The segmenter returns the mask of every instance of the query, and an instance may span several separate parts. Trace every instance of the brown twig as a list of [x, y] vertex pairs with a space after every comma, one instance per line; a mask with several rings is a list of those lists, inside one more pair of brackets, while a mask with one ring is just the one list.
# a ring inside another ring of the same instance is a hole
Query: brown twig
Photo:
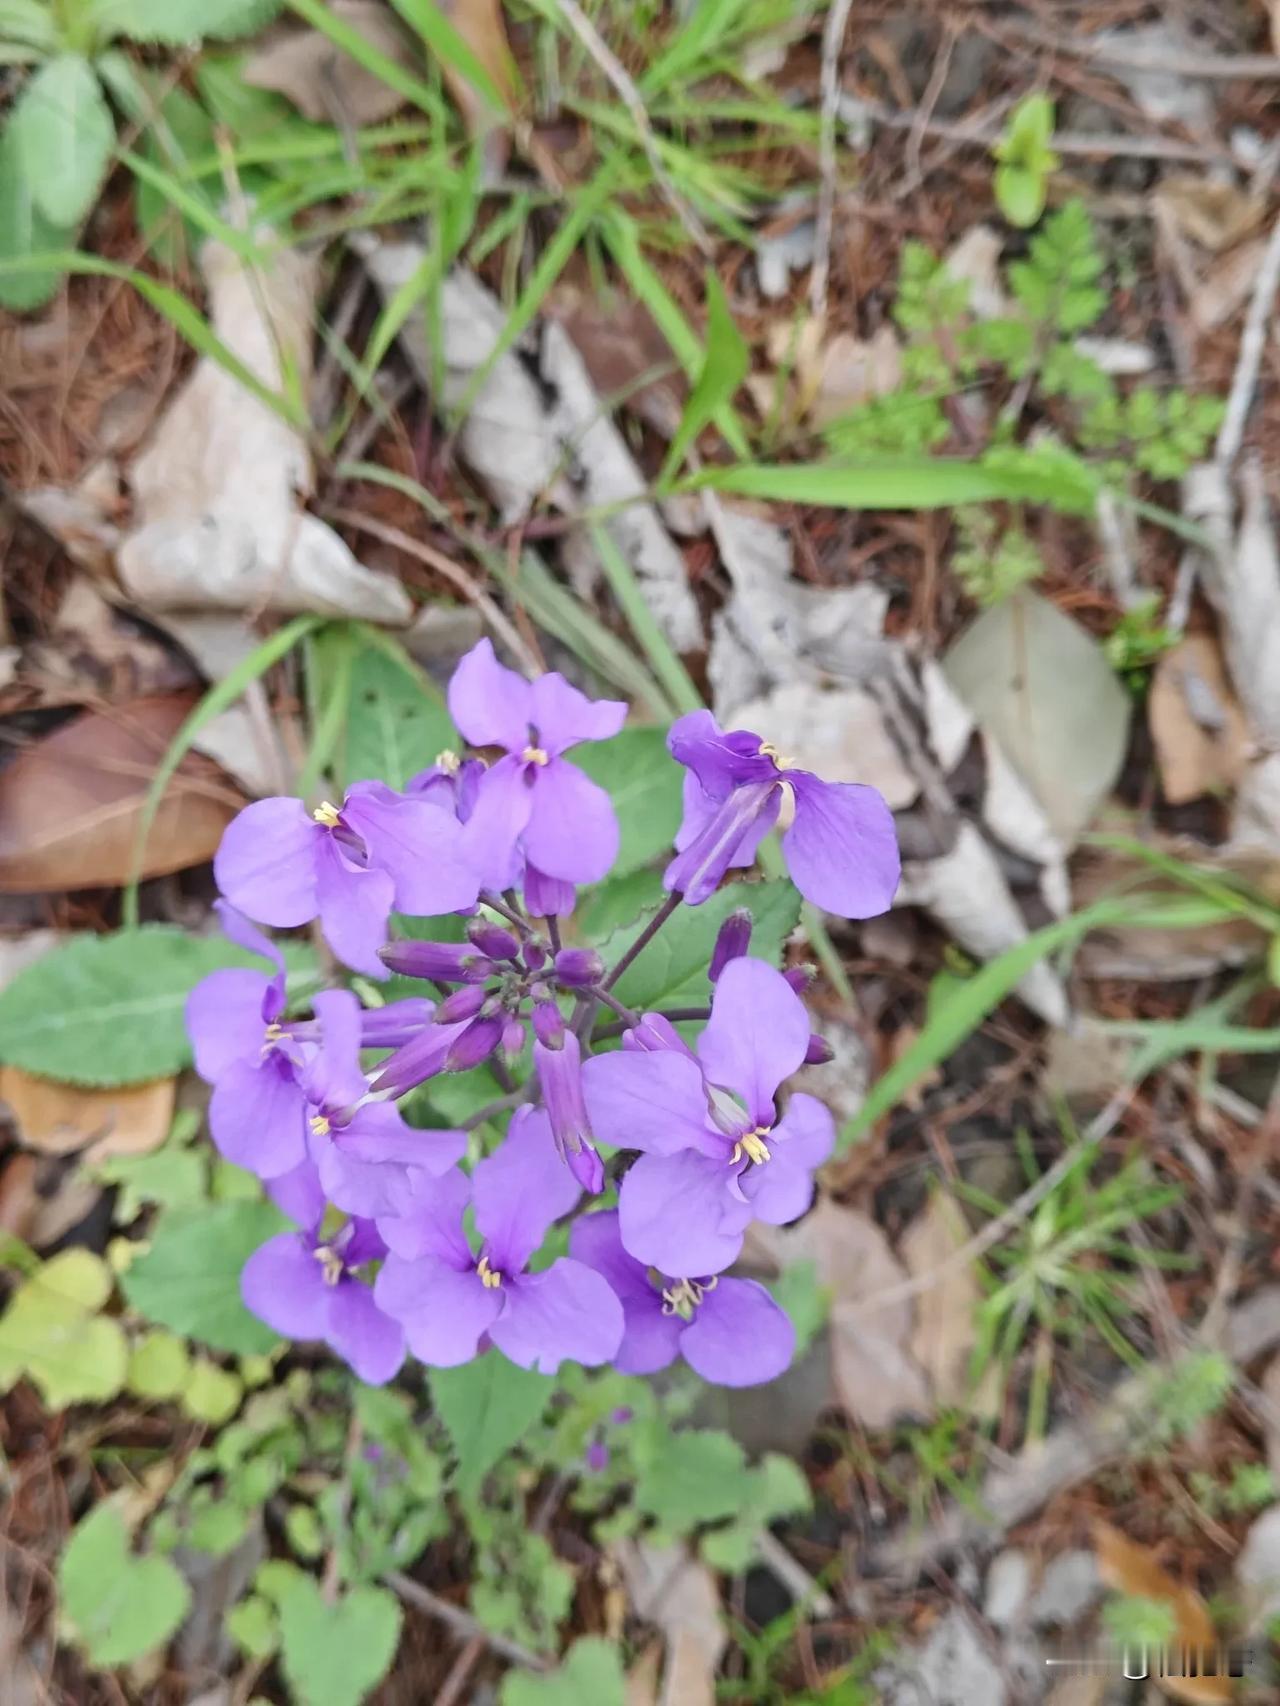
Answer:
[[406, 1603], [445, 1624], [457, 1634], [469, 1641], [479, 1639], [494, 1652], [514, 1664], [534, 1670], [545, 1670], [550, 1667], [548, 1659], [503, 1636], [486, 1631], [471, 1614], [439, 1596], [410, 1577], [398, 1571], [390, 1571], [382, 1579]]
[[853, 0], [834, 0], [826, 19], [822, 44], [819, 155], [820, 186], [816, 221], [815, 251], [810, 281], [810, 309], [815, 319], [821, 321], [826, 314], [836, 193], [836, 128], [841, 100], [839, 61]]
[[1043, 47], [1075, 57], [1119, 68], [1165, 74], [1176, 77], [1233, 80], [1280, 80], [1280, 56], [1261, 54], [1219, 55], [1207, 52], [1154, 52], [1116, 40], [1108, 41], [1079, 34], [1059, 34], [1022, 21], [1004, 20], [1005, 30]]

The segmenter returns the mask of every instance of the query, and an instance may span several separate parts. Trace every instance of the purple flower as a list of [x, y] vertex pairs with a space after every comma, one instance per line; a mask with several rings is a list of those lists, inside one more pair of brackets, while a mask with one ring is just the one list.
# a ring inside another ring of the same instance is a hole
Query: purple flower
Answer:
[[[424, 1188], [408, 1214], [378, 1221], [391, 1252], [375, 1284], [378, 1305], [402, 1323], [411, 1349], [420, 1360], [432, 1366], [455, 1366], [473, 1359], [485, 1334], [515, 1364], [553, 1374], [564, 1358], [592, 1366], [609, 1360], [620, 1342], [623, 1325], [622, 1308], [601, 1275], [572, 1258], [561, 1258], [536, 1274], [524, 1271], [553, 1221], [571, 1210], [579, 1198], [579, 1185], [560, 1163], [546, 1116], [523, 1108], [513, 1118], [507, 1139], [495, 1154], [477, 1165], [471, 1181], [455, 1169]], [[471, 1250], [462, 1226], [468, 1201], [473, 1202], [476, 1227], [482, 1242], [478, 1256]]]
[[[486, 637], [461, 660], [448, 687], [449, 709], [459, 730], [473, 746], [503, 748], [505, 753], [480, 780], [469, 828], [482, 818], [486, 833], [515, 860], [517, 847], [537, 875], [570, 884], [596, 881], [607, 873], [617, 853], [619, 830], [608, 794], [562, 756], [580, 741], [605, 739], [620, 730], [628, 709], [622, 702], [590, 701], [557, 673], [546, 673], [531, 683], [499, 664]], [[510, 882], [518, 863], [504, 873]]]
[[[535, 1035], [533, 1055], [545, 1108], [557, 1150], [582, 1188], [592, 1194], [600, 1192], [604, 1181], [603, 1165], [592, 1141], [591, 1128], [583, 1095], [581, 1050], [577, 1036], [561, 1024], [559, 1039], [544, 1041]], [[536, 1030], [539, 1014], [535, 1008], [534, 1021]]]
[[316, 996], [315, 1007], [322, 1026], [322, 1043], [304, 1070], [303, 1085], [308, 1103], [309, 1150], [325, 1193], [335, 1206], [347, 1213], [368, 1217], [395, 1213], [412, 1192], [417, 1172], [437, 1176], [452, 1167], [466, 1151], [466, 1134], [458, 1130], [420, 1130], [409, 1126], [389, 1101], [367, 1101], [368, 1083], [360, 1064], [361, 1014], [356, 997], [348, 990], [331, 990]]
[[381, 1007], [365, 1009], [361, 1014], [361, 1041], [364, 1048], [397, 1048], [417, 1037], [432, 1020], [436, 1004], [427, 998], [410, 997], [387, 1003]]
[[431, 916], [470, 908], [478, 897], [479, 879], [467, 856], [463, 830], [452, 813], [425, 799], [404, 797], [379, 782], [358, 782], [348, 791], [340, 808], [326, 803], [310, 814], [297, 798], [277, 797], [251, 803], [228, 825], [214, 861], [215, 877], [223, 894], [250, 918], [281, 928], [300, 926], [319, 916], [326, 940], [343, 963], [378, 979], [388, 975], [376, 952], [386, 941], [388, 916], [393, 907], [414, 915]]
[[324, 1194], [313, 1167], [306, 1165], [282, 1179], [271, 1194], [301, 1229], [276, 1235], [251, 1255], [241, 1274], [241, 1293], [247, 1308], [279, 1333], [294, 1340], [323, 1340], [369, 1385], [383, 1384], [394, 1376], [404, 1360], [404, 1336], [399, 1325], [378, 1307], [372, 1289], [355, 1276], [359, 1268], [384, 1256], [386, 1248], [371, 1221], [350, 1220], [331, 1238], [322, 1238], [320, 1228], [325, 1212]]
[[759, 959], [737, 958], [726, 965], [715, 987], [711, 1016], [697, 1044], [697, 1059], [676, 1049], [631, 1049], [593, 1057], [583, 1068], [584, 1093], [593, 1130], [600, 1140], [643, 1152], [622, 1181], [619, 1203], [622, 1240], [630, 1255], [671, 1275], [714, 1275], [738, 1258], [745, 1228], [753, 1217], [781, 1225], [803, 1214], [813, 1198], [813, 1171], [832, 1151], [835, 1131], [829, 1110], [814, 1097], [794, 1093], [785, 1116], [778, 1120], [775, 1098], [779, 1085], [803, 1063], [810, 1037], [807, 1011], [780, 973]]
[[617, 1211], [591, 1214], [575, 1223], [570, 1236], [571, 1255], [602, 1274], [623, 1306], [625, 1326], [622, 1343], [612, 1362], [621, 1373], [642, 1375], [665, 1368], [680, 1354], [703, 1379], [726, 1386], [743, 1387], [771, 1380], [787, 1370], [795, 1350], [795, 1332], [790, 1320], [764, 1287], [753, 1281], [721, 1277], [671, 1280], [655, 1286], [645, 1265], [629, 1255], [622, 1242]]
[[275, 968], [273, 975], [247, 968], [223, 968], [211, 973], [197, 984], [186, 1000], [186, 1027], [192, 1042], [197, 1073], [209, 1084], [215, 1084], [227, 1070], [246, 1061], [257, 1062], [262, 1051], [282, 1031], [278, 1022], [285, 1010], [285, 964], [280, 948], [225, 901], [214, 902], [224, 932], [232, 942], [270, 962]]
[[795, 885], [812, 903], [840, 916], [865, 919], [889, 908], [900, 876], [900, 859], [892, 815], [880, 794], [871, 787], [845, 783], [828, 783], [780, 756], [770, 745], [748, 731], [722, 732], [709, 710], [684, 715], [671, 727], [668, 748], [685, 769], [683, 820], [676, 839], [677, 854], [664, 873], [664, 886], [695, 906], [706, 900], [730, 868], [750, 866], [764, 836], [777, 820], [785, 790], [791, 789], [795, 818], [782, 837], [782, 850]]

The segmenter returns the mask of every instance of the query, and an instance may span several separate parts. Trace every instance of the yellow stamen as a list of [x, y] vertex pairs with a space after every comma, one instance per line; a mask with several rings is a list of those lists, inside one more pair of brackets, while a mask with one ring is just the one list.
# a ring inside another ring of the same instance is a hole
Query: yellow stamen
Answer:
[[490, 1268], [488, 1257], [482, 1256], [476, 1267], [476, 1271], [486, 1289], [495, 1289], [500, 1288], [503, 1282], [503, 1274]]
[[664, 1316], [678, 1315], [686, 1321], [691, 1320], [695, 1311], [702, 1301], [706, 1293], [715, 1288], [718, 1281], [718, 1276], [702, 1284], [686, 1278], [662, 1292], [662, 1312]]
[[770, 758], [778, 769], [783, 771], [797, 767], [797, 761], [792, 757], [783, 755], [773, 743], [767, 742], [761, 742], [758, 749], [758, 755]]
[[340, 815], [338, 809], [332, 803], [325, 801], [313, 811], [313, 819], [323, 826], [332, 828], [338, 825]]
[[544, 749], [530, 744], [524, 749], [521, 755], [522, 761], [544, 767], [549, 761], [549, 755]]
[[745, 1135], [736, 1142], [730, 1163], [738, 1163], [744, 1154], [753, 1165], [761, 1165], [771, 1159], [771, 1151], [763, 1140], [768, 1132], [768, 1128], [758, 1127], [753, 1131]]
[[311, 1131], [318, 1137], [325, 1137], [330, 1134], [331, 1128], [329, 1119], [321, 1113], [310, 1117], [309, 1123]]
[[435, 767], [449, 775], [456, 775], [461, 765], [461, 760], [458, 754], [450, 749], [444, 749], [437, 756], [435, 760]]
[[343, 1274], [343, 1263], [340, 1256], [329, 1246], [321, 1246], [313, 1251], [314, 1257], [322, 1266], [324, 1283], [330, 1286], [336, 1286]]

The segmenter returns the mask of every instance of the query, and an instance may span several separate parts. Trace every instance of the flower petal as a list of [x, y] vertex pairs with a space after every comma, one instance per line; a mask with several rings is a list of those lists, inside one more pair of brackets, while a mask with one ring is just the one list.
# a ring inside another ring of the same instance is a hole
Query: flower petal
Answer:
[[249, 1257], [241, 1273], [241, 1296], [247, 1308], [277, 1332], [291, 1339], [308, 1340], [324, 1338], [328, 1320], [329, 1292], [321, 1266], [314, 1257], [309, 1241], [295, 1233], [283, 1233], [267, 1241]]
[[478, 875], [481, 887], [500, 891], [514, 885], [521, 867], [517, 843], [528, 821], [533, 802], [533, 790], [527, 774], [528, 768], [516, 757], [504, 757], [483, 773], [477, 785], [474, 806], [463, 830], [466, 853]]
[[829, 1110], [816, 1098], [798, 1092], [792, 1095], [786, 1115], [767, 1138], [772, 1158], [761, 1165], [746, 1167], [739, 1176], [739, 1187], [758, 1218], [772, 1225], [788, 1224], [807, 1212], [814, 1195], [813, 1173], [831, 1153], [835, 1141], [834, 1123]]
[[721, 1278], [715, 1288], [705, 1295], [692, 1320], [680, 1335], [680, 1351], [693, 1369], [706, 1380], [725, 1386], [744, 1387], [778, 1378], [790, 1365], [795, 1349], [795, 1331], [789, 1318], [761, 1284], [751, 1280]]
[[468, 908], [476, 902], [480, 882], [467, 852], [463, 830], [453, 813], [427, 800], [407, 798], [377, 781], [353, 784], [344, 802], [343, 815], [365, 842], [371, 867], [389, 873], [394, 883], [394, 903], [398, 909], [413, 916], [432, 917]]
[[567, 760], [554, 758], [535, 775], [532, 810], [521, 840], [528, 859], [541, 873], [573, 883], [595, 882], [607, 874], [617, 855], [620, 833], [614, 808], [606, 791]]
[[381, 1385], [392, 1379], [402, 1365], [405, 1355], [405, 1338], [401, 1326], [378, 1307], [372, 1289], [358, 1280], [346, 1278], [330, 1289], [327, 1324], [324, 1336], [330, 1346], [351, 1368], [360, 1380], [370, 1385]]
[[679, 1336], [685, 1324], [677, 1315], [664, 1315], [661, 1295], [650, 1282], [645, 1266], [628, 1255], [621, 1242], [617, 1210], [584, 1216], [572, 1226], [569, 1244], [570, 1256], [603, 1275], [624, 1309], [624, 1330], [622, 1342], [612, 1361], [621, 1373], [649, 1374], [669, 1365], [679, 1352]]
[[246, 968], [225, 968], [210, 973], [193, 988], [185, 1003], [185, 1026], [192, 1042], [197, 1073], [210, 1085], [233, 1064], [243, 1061], [257, 1062], [260, 1057], [265, 1029], [261, 1006], [272, 981], [263, 973]]
[[642, 1155], [622, 1180], [619, 1203], [620, 1229], [625, 1248], [636, 1259], [656, 1267], [663, 1273], [676, 1278], [719, 1273], [733, 1263], [741, 1252], [743, 1234], [751, 1216], [751, 1208], [733, 1189], [734, 1175], [726, 1164], [688, 1151], [668, 1156]]
[[317, 845], [315, 862], [320, 915], [324, 937], [340, 960], [353, 969], [383, 981], [389, 973], [376, 952], [387, 940], [387, 921], [393, 904], [394, 884], [390, 875], [382, 871], [362, 868], [347, 859], [333, 836], [325, 833]]
[[486, 636], [459, 661], [448, 687], [448, 708], [456, 726], [468, 742], [477, 747], [498, 746], [517, 753], [528, 743], [532, 709], [531, 686], [519, 675], [498, 663], [491, 641]]
[[403, 1326], [410, 1349], [419, 1360], [431, 1366], [448, 1367], [464, 1364], [474, 1358], [480, 1338], [491, 1327], [502, 1305], [501, 1289], [487, 1289], [473, 1267], [463, 1271], [427, 1259], [407, 1261], [392, 1254], [384, 1264], [374, 1284], [374, 1299], [380, 1308]]
[[786, 773], [795, 795], [795, 820], [782, 839], [782, 851], [794, 883], [808, 901], [838, 916], [861, 919], [888, 911], [899, 881], [901, 868], [897, 836], [890, 808], [876, 789], [862, 785], [825, 782], [805, 772]]
[[747, 731], [722, 731], [712, 713], [705, 709], [689, 713], [675, 721], [668, 734], [667, 744], [672, 756], [695, 775], [706, 792], [715, 801], [723, 800], [732, 790], [745, 784], [775, 779], [777, 772], [773, 760], [761, 752], [761, 738]]
[[584, 1097], [594, 1133], [599, 1140], [621, 1147], [667, 1156], [689, 1148], [718, 1156], [724, 1148], [723, 1140], [709, 1130], [706, 1087], [700, 1067], [691, 1055], [663, 1049], [654, 1051], [635, 1049], [593, 1056], [583, 1064], [582, 1077]]
[[319, 905], [316, 886], [315, 849], [324, 834], [297, 798], [275, 797], [254, 802], [242, 810], [226, 828], [214, 860], [214, 876], [220, 891], [238, 911], [259, 922], [283, 928], [297, 927], [315, 918]]
[[730, 961], [722, 971], [712, 998], [711, 1016], [697, 1044], [697, 1052], [708, 1081], [743, 1098], [753, 1122], [771, 1127], [775, 1116], [774, 1097], [779, 1085], [802, 1065], [809, 1044], [810, 1020], [804, 1004], [779, 971], [763, 960], [743, 956]]
[[214, 1141], [223, 1157], [267, 1180], [291, 1171], [306, 1159], [306, 1100], [288, 1065], [269, 1055], [261, 1064], [243, 1063], [225, 1070], [214, 1087], [209, 1106], [209, 1126]]
[[555, 1220], [568, 1213], [580, 1200], [580, 1186], [558, 1155], [546, 1113], [523, 1107], [513, 1116], [506, 1140], [495, 1153], [477, 1164], [471, 1177], [476, 1227], [486, 1243], [492, 1269], [507, 1275], [520, 1274]]
[[278, 974], [283, 974], [285, 967], [283, 954], [277, 943], [262, 932], [247, 918], [225, 900], [219, 899], [214, 901], [214, 909], [217, 914], [224, 933], [233, 944], [268, 960]]
[[424, 1257], [461, 1271], [471, 1271], [476, 1264], [463, 1230], [463, 1215], [471, 1199], [471, 1183], [461, 1171], [454, 1167], [436, 1179], [419, 1174], [413, 1178], [411, 1194], [394, 1215], [377, 1217], [378, 1229], [390, 1250], [398, 1257], [411, 1261]]
[[266, 1194], [284, 1214], [306, 1233], [317, 1232], [325, 1215], [327, 1202], [315, 1165], [309, 1158], [291, 1170], [266, 1182]]
[[752, 864], [761, 842], [778, 818], [782, 791], [774, 781], [767, 780], [732, 790], [693, 836], [676, 838], [678, 847], [682, 839], [686, 843], [667, 866], [662, 877], [666, 890], [680, 892], [688, 905], [702, 904], [715, 890], [728, 870]]
[[564, 1360], [571, 1360], [590, 1367], [610, 1360], [620, 1345], [624, 1326], [623, 1308], [601, 1274], [570, 1258], [560, 1258], [540, 1273], [520, 1275], [500, 1288], [504, 1299], [503, 1310], [489, 1330], [493, 1342], [513, 1363], [553, 1375]]
[[315, 1106], [337, 1111], [357, 1102], [367, 1090], [367, 1081], [360, 1067], [360, 1051], [362, 1043], [362, 1024], [360, 1003], [354, 993], [346, 989], [332, 989], [319, 992], [314, 999], [314, 1008], [320, 1025], [321, 1045], [301, 1076], [308, 1098]]
[[626, 720], [628, 708], [625, 702], [609, 701], [592, 701], [558, 673], [549, 672], [536, 679], [531, 686], [531, 719], [536, 731], [538, 745], [553, 756], [582, 741], [606, 739], [618, 733]]

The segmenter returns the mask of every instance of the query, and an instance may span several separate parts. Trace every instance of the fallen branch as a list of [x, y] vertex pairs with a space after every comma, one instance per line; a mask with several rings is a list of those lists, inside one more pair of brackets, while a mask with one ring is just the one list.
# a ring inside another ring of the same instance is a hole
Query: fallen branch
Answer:
[[481, 1640], [494, 1652], [511, 1663], [535, 1670], [550, 1669], [550, 1660], [503, 1636], [489, 1632], [468, 1612], [444, 1599], [401, 1572], [391, 1570], [383, 1578], [384, 1582], [406, 1603], [445, 1624], [466, 1641]]

